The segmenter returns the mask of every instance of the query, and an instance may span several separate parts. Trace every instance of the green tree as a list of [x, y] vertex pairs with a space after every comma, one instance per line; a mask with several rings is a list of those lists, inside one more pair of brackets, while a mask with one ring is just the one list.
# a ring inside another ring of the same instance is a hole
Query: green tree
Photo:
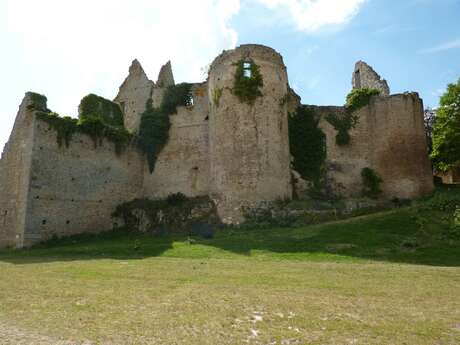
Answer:
[[449, 84], [446, 92], [440, 97], [440, 107], [437, 112], [437, 115], [433, 130], [433, 151], [431, 155], [435, 169], [442, 171], [446, 171], [453, 167], [460, 165], [460, 78], [456, 84]]

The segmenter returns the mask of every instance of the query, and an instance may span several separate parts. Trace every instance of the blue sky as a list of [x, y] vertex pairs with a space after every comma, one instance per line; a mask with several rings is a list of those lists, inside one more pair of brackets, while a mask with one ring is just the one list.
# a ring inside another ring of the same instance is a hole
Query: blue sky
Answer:
[[283, 55], [287, 66], [291, 85], [301, 96], [305, 104], [340, 105], [351, 88], [351, 76], [355, 61], [363, 60], [372, 65], [378, 73], [388, 81], [392, 92], [419, 91], [427, 106], [436, 107], [440, 94], [449, 82], [455, 82], [460, 76], [460, 0], [168, 0], [66, 0], [0, 0], [0, 73], [3, 82], [0, 87], [1, 105], [0, 147], [8, 139], [19, 104], [25, 92], [29, 90], [46, 94], [50, 108], [64, 115], [76, 116], [79, 99], [91, 92], [110, 98], [114, 98], [132, 60], [138, 58], [153, 81], [162, 65], [171, 58], [176, 81], [200, 81], [204, 79], [206, 66], [223, 50], [245, 43], [259, 43], [273, 47]]

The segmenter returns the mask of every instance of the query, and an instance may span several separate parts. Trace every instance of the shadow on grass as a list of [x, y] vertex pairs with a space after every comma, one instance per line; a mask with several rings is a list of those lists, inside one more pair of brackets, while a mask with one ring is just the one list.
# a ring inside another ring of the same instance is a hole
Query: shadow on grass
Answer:
[[460, 241], [446, 236], [445, 228], [434, 219], [433, 223], [424, 227], [422, 232], [411, 209], [407, 208], [343, 221], [297, 228], [280, 228], [251, 230], [233, 229], [225, 229], [218, 231], [212, 239], [194, 238], [191, 242], [185, 236], [157, 237], [120, 231], [95, 235], [84, 235], [55, 241], [30, 249], [0, 252], [0, 261], [16, 264], [24, 264], [62, 261], [108, 259], [127, 259], [132, 260], [152, 257], [211, 258], [233, 257], [237, 256], [278, 260], [332, 261], [369, 260], [451, 267], [460, 266]]

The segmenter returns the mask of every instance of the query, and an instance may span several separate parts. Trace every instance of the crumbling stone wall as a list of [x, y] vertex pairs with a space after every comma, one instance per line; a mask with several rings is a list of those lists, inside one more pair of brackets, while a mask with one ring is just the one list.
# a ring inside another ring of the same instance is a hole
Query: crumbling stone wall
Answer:
[[[32, 94], [27, 94], [20, 107], [13, 131], [0, 161], [0, 248], [28, 246], [50, 237], [107, 230], [114, 226], [111, 215], [117, 206], [137, 198], [157, 199], [179, 192], [191, 197], [210, 195], [222, 220], [227, 223], [237, 223], [243, 220], [245, 211], [262, 203], [292, 197], [292, 187], [287, 116], [300, 105], [300, 98], [289, 88], [286, 68], [280, 55], [271, 48], [257, 45], [244, 45], [233, 50], [223, 52], [211, 65], [208, 82], [192, 85], [193, 105], [178, 107], [177, 114], [170, 115], [171, 125], [168, 142], [159, 154], [153, 174], [149, 171], [145, 158], [133, 145], [117, 156], [113, 143], [104, 140], [97, 146], [90, 137], [75, 132], [68, 148], [58, 146], [55, 130], [49, 128], [48, 124], [36, 118], [31, 108]], [[372, 97], [370, 104], [357, 111], [358, 123], [350, 132], [351, 139], [349, 145], [337, 146], [335, 138], [338, 131], [326, 120], [328, 116], [344, 116], [344, 107], [313, 107], [320, 120], [319, 125], [326, 135], [327, 157], [327, 183], [336, 194], [346, 197], [360, 196], [363, 187], [361, 175], [362, 168], [371, 167], [382, 179], [383, 198], [415, 198], [433, 191], [433, 184], [423, 125], [423, 104], [417, 93], [390, 95], [387, 83], [367, 64], [358, 61], [353, 78], [353, 87], [379, 88], [382, 95]], [[167, 87], [175, 84], [170, 62], [163, 67], [156, 83], [149, 79], [136, 59], [115, 100], [123, 109], [125, 127], [132, 132], [138, 131], [147, 100], [151, 98], [155, 107], [159, 107]], [[261, 93], [252, 104], [241, 101], [234, 93], [236, 66], [241, 60], [256, 63], [264, 80]]]
[[152, 95], [155, 84], [150, 80], [148, 78], [139, 62], [134, 60], [129, 70], [129, 74], [120, 87], [119, 92], [114, 101], [120, 104], [121, 109], [124, 114], [124, 122], [125, 128], [132, 132], [137, 132], [140, 124], [141, 114], [146, 110], [146, 102]]
[[23, 231], [28, 215], [26, 209], [30, 181], [34, 128], [34, 124], [35, 120], [31, 110], [27, 108], [33, 103], [31, 94], [27, 93], [20, 106], [10, 138], [3, 151], [0, 163], [0, 248], [10, 247], [14, 248], [18, 248], [22, 247], [24, 242]]
[[[288, 94], [288, 81], [286, 69], [280, 54], [270, 48], [256, 45], [244, 45], [234, 50], [226, 51], [216, 58], [210, 67], [208, 83], [208, 92], [211, 103], [209, 122], [210, 164], [211, 190], [217, 202], [218, 211], [224, 222], [233, 223], [243, 220], [243, 207], [262, 201], [271, 201], [290, 197], [292, 193], [290, 179], [290, 160], [287, 118], [287, 106], [284, 101]], [[262, 96], [257, 98], [253, 104], [248, 104], [239, 100], [232, 92], [238, 62], [243, 59], [252, 62], [259, 66], [263, 81]]]
[[208, 135], [209, 103], [207, 91], [207, 83], [193, 85], [191, 89], [193, 100], [193, 105], [188, 107], [178, 107], [177, 114], [170, 115], [171, 125], [168, 142], [159, 155], [153, 173], [149, 172], [147, 164], [144, 170], [144, 197], [153, 199], [162, 198], [179, 192], [191, 197], [209, 195], [209, 148]]
[[386, 80], [382, 79], [374, 70], [371, 66], [362, 61], [358, 61], [355, 66], [355, 69], [352, 78], [352, 83], [353, 89], [366, 88], [377, 89], [381, 91], [382, 96], [390, 96], [390, 90]]
[[417, 93], [393, 95], [389, 97], [374, 96], [371, 100], [370, 104], [357, 112], [358, 123], [350, 132], [351, 140], [349, 144], [344, 146], [338, 146], [335, 141], [337, 131], [325, 118], [330, 114], [341, 116], [345, 110], [341, 107], [314, 107], [321, 119], [319, 125], [326, 135], [328, 181], [338, 195], [349, 197], [356, 197], [361, 195], [362, 187], [361, 169], [368, 167], [374, 170], [383, 180], [381, 187], [385, 198], [411, 199], [432, 192], [434, 188], [430, 163], [429, 161], [423, 122], [423, 104]]

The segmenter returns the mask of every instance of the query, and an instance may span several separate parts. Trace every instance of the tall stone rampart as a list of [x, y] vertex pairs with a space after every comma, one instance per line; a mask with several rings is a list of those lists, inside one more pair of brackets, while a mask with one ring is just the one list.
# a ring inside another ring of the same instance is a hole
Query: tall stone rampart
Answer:
[[114, 226], [111, 214], [119, 204], [140, 196], [142, 188], [144, 161], [135, 148], [126, 148], [122, 153], [117, 154], [113, 143], [104, 139], [96, 144], [93, 139], [84, 134], [77, 133], [73, 135], [68, 147], [58, 145], [56, 138], [57, 133], [47, 123], [36, 119], [34, 129], [30, 183], [27, 201], [27, 219], [24, 231], [24, 245], [30, 245], [55, 236], [59, 237], [82, 233], [96, 233], [112, 229]]
[[[218, 209], [224, 221], [234, 223], [242, 220], [243, 207], [262, 201], [272, 201], [276, 199], [289, 198], [292, 192], [290, 181], [290, 160], [287, 118], [287, 106], [284, 101], [288, 96], [288, 81], [286, 69], [280, 54], [270, 48], [257, 45], [244, 45], [234, 50], [224, 51], [211, 65], [208, 82], [208, 89], [211, 106], [209, 121], [210, 165], [211, 189], [218, 204]], [[253, 104], [244, 103], [232, 92], [237, 66], [243, 60], [257, 65], [263, 79], [262, 96], [256, 98]]]
[[381, 187], [385, 198], [390, 199], [395, 198], [404, 199], [415, 198], [432, 192], [434, 188], [430, 163], [428, 157], [423, 121], [423, 104], [417, 93], [395, 94], [388, 97], [374, 96], [371, 100], [369, 105], [359, 110], [356, 114], [358, 121], [355, 127], [350, 130], [351, 142], [347, 145], [341, 146], [337, 145], [335, 139], [337, 132], [325, 117], [329, 115], [342, 116], [346, 110], [342, 107], [314, 107], [321, 119], [319, 125], [326, 135], [328, 178], [337, 194], [347, 197], [353, 197], [360, 196], [363, 186], [361, 174], [362, 168], [372, 168], [383, 180]]
[[30, 182], [33, 142], [35, 126], [35, 119], [33, 115], [33, 111], [29, 109], [33, 102], [31, 93], [27, 93], [22, 102], [19, 109], [10, 138], [3, 151], [0, 163], [0, 248], [8, 247], [19, 248], [23, 246], [24, 240], [23, 231], [28, 214], [27, 211], [27, 202]]
[[209, 125], [209, 103], [207, 91], [207, 83], [193, 85], [191, 89], [194, 104], [186, 107], [182, 106], [177, 108], [177, 113], [170, 116], [171, 125], [168, 142], [159, 155], [152, 174], [146, 165], [144, 171], [144, 197], [153, 199], [160, 198], [179, 192], [191, 197], [196, 196], [208, 195], [210, 190], [209, 177], [209, 141], [208, 137]]

